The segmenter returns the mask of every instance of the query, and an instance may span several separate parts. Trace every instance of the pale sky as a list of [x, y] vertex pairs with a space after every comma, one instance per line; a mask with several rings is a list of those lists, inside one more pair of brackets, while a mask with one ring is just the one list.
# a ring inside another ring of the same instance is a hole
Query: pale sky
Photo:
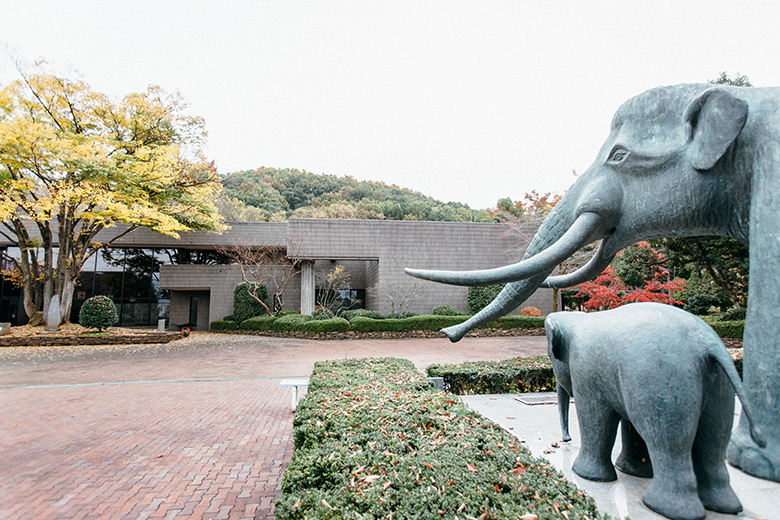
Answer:
[[44, 58], [59, 72], [78, 71], [93, 88], [118, 98], [152, 84], [181, 92], [190, 103], [189, 113], [204, 116], [209, 134], [208, 154], [222, 173], [267, 166], [381, 181], [417, 190], [441, 200], [463, 202], [474, 208], [493, 207], [502, 196], [518, 200], [529, 190], [561, 192], [575, 181], [572, 170], [582, 173], [590, 165], [607, 134], [613, 113], [625, 100], [655, 86], [715, 79], [721, 71], [748, 76], [755, 86], [780, 86], [780, 1], [668, 0], [637, 2], [624, 0], [394, 1], [216, 1], [0, 0], [0, 84], [17, 77], [9, 53], [28, 61]]

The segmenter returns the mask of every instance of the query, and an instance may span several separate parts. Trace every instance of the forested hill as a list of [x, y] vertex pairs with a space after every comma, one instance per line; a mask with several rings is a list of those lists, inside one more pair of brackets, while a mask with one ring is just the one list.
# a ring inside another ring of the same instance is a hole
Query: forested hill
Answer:
[[373, 181], [359, 181], [351, 177], [340, 177], [324, 174], [314, 174], [293, 169], [262, 168], [227, 174], [222, 177], [224, 192], [218, 204], [221, 213], [227, 221], [283, 221], [290, 217], [307, 218], [337, 218], [446, 221], [491, 221], [487, 211], [470, 209], [468, 205], [454, 202], [443, 202], [408, 189]]

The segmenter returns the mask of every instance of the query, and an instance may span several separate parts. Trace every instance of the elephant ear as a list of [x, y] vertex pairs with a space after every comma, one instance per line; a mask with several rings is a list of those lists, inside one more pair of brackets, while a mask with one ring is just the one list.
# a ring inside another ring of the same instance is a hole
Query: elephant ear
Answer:
[[694, 168], [698, 170], [707, 170], [712, 168], [736, 139], [746, 122], [748, 111], [748, 104], [743, 100], [736, 98], [725, 89], [713, 88], [702, 93], [689, 107], [686, 113], [686, 121], [691, 125], [693, 137], [688, 153]]

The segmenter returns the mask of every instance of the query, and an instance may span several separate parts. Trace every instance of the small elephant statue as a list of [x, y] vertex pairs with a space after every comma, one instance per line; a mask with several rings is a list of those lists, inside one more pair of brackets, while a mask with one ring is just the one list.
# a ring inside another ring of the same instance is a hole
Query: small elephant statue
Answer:
[[568, 405], [570, 396], [575, 398], [582, 447], [571, 469], [578, 475], [594, 481], [611, 481], [617, 478], [611, 459], [618, 423], [622, 421], [623, 449], [616, 463], [618, 469], [629, 474], [653, 479], [643, 498], [644, 504], [657, 513], [676, 520], [705, 519], [706, 510], [734, 514], [742, 510], [742, 505], [731, 487], [725, 459], [734, 416], [734, 389], [741, 400], [744, 412], [751, 424], [751, 434], [757, 445], [765, 445], [764, 437], [753, 421], [753, 408], [745, 398], [742, 383], [727, 350], [718, 335], [700, 318], [672, 306], [655, 303], [635, 303], [601, 313], [561, 312], [550, 314], [545, 323], [548, 340], [548, 350], [556, 379], [564, 439], [568, 439]]

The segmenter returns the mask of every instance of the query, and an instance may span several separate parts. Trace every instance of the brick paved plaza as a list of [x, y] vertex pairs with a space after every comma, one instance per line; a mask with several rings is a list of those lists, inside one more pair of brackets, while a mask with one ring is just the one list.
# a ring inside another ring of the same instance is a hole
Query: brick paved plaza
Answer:
[[467, 338], [453, 345], [447, 339], [315, 341], [197, 333], [186, 339], [163, 345], [80, 347], [0, 348], [0, 519], [30, 519], [123, 518], [132, 519], [200, 518], [273, 519], [273, 504], [279, 496], [281, 476], [292, 455], [291, 389], [278, 386], [281, 379], [309, 376], [315, 361], [336, 358], [393, 356], [411, 359], [421, 370], [433, 362], [453, 363], [468, 360], [497, 360], [546, 353], [545, 337]]

